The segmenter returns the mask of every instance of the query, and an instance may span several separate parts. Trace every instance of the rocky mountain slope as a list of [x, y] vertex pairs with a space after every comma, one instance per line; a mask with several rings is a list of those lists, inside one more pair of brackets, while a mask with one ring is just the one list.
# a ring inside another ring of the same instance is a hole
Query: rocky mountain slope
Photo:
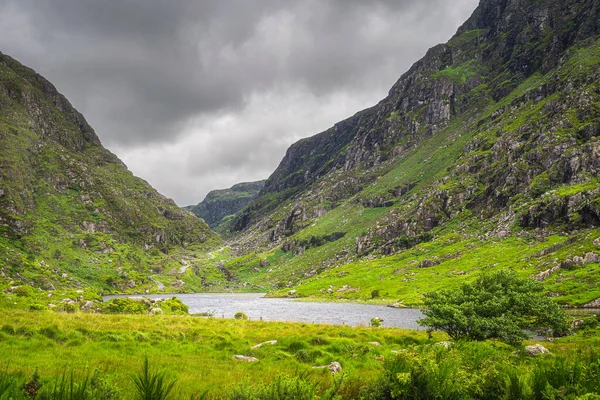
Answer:
[[[27, 286], [37, 291], [58, 289], [139, 290], [157, 287], [150, 275], [163, 274], [181, 266], [181, 258], [192, 257], [191, 250], [200, 251], [219, 244], [221, 239], [203, 222], [190, 213], [179, 209], [172, 200], [165, 198], [144, 181], [134, 176], [118, 158], [103, 147], [93, 130], [82, 116], [50, 82], [8, 56], [0, 54], [0, 199], [0, 286], [7, 285], [6, 293], [12, 293], [10, 287]], [[165, 277], [165, 283], [174, 282], [176, 277]]]
[[597, 281], [600, 274], [594, 241], [600, 234], [600, 187], [597, 180], [600, 167], [600, 3], [592, 0], [484, 0], [448, 43], [433, 48], [399, 79], [382, 102], [341, 122], [330, 129], [292, 145], [258, 197], [232, 220], [229, 228], [237, 237], [231, 248], [243, 257], [225, 264], [233, 284], [287, 288], [294, 287], [294, 295], [367, 299], [374, 293], [392, 300], [418, 303], [420, 291], [458, 283], [482, 269], [508, 267], [541, 278], [558, 301], [582, 305], [600, 297]]
[[259, 192], [264, 188], [265, 180], [260, 181], [237, 184], [228, 189], [214, 190], [208, 193], [202, 202], [194, 206], [188, 206], [183, 208], [192, 212], [197, 216], [202, 219], [213, 229], [218, 229], [220, 225], [229, 219], [226, 217], [231, 217], [245, 207], [258, 196]]

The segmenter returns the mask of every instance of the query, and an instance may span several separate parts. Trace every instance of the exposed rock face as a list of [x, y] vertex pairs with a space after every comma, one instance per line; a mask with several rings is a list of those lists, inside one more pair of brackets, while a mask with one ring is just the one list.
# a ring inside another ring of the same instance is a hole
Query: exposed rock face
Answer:
[[259, 195], [264, 186], [265, 180], [254, 182], [237, 184], [228, 189], [210, 191], [202, 202], [194, 206], [185, 207], [185, 209], [192, 212], [197, 216], [205, 221], [211, 228], [215, 229], [222, 223], [224, 218], [228, 216], [232, 216], [240, 211]]
[[[465, 212], [481, 219], [492, 220], [496, 225], [484, 238], [505, 238], [511, 234], [511, 228], [544, 229], [563, 227], [566, 231], [600, 226], [600, 191], [591, 178], [600, 174], [600, 128], [597, 117], [597, 105], [600, 100], [600, 69], [596, 68], [597, 60], [581, 64], [575, 56], [578, 51], [594, 54], [599, 45], [595, 38], [600, 32], [600, 3], [589, 0], [544, 1], [521, 0], [483, 0], [472, 16], [449, 42], [430, 49], [391, 89], [387, 97], [376, 105], [336, 124], [326, 131], [292, 145], [258, 197], [233, 219], [229, 228], [238, 235], [237, 248], [242, 254], [260, 247], [292, 246], [302, 252], [307, 247], [287, 238], [303, 231], [339, 207], [357, 204], [364, 208], [385, 208], [389, 210], [355, 239], [354, 252], [361, 257], [373, 252], [392, 254], [431, 239], [431, 232]], [[406, 165], [407, 170], [399, 170], [392, 179], [390, 175], [398, 165]], [[377, 181], [388, 176], [390, 181], [384, 186]]]

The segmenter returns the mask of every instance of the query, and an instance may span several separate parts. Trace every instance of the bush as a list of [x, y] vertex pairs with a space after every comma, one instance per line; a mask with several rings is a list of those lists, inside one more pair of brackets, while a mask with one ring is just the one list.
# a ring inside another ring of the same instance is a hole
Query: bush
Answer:
[[428, 308], [423, 312], [426, 317], [417, 322], [421, 325], [426, 326], [430, 329], [444, 331], [454, 339], [484, 340], [490, 338], [495, 338], [510, 344], [517, 344], [527, 337], [524, 329], [545, 329], [555, 336], [565, 335], [570, 328], [565, 312], [543, 293], [543, 287], [536, 281], [526, 278], [520, 278], [512, 271], [504, 270], [490, 274], [483, 274], [473, 283], [465, 283], [458, 289], [433, 292], [424, 294], [424, 303]]
[[378, 317], [375, 317], [371, 319], [370, 324], [373, 327], [378, 327], [382, 326], [384, 320]]
[[596, 353], [581, 354], [577, 360], [571, 362], [561, 357], [540, 357], [535, 359], [514, 357], [509, 349], [502, 349], [498, 343], [470, 342], [459, 342], [450, 349], [445, 349], [440, 346], [425, 346], [401, 353], [395, 358], [385, 361], [383, 374], [361, 391], [362, 399], [423, 399], [495, 399], [529, 399], [533, 400], [564, 399], [595, 399], [593, 396], [600, 391], [600, 358]]
[[29, 286], [23, 285], [25, 286], [20, 286], [14, 289], [14, 294], [15, 294], [19, 297], [31, 297], [33, 294], [33, 289]]
[[380, 290], [378, 289], [376, 289], [371, 291], [371, 299], [375, 299], [380, 297]]
[[32, 311], [42, 311], [47, 310], [47, 308], [46, 306], [42, 304], [37, 303], [35, 304], [30, 305], [29, 310]]
[[175, 297], [172, 298], [159, 303], [161, 308], [167, 314], [172, 314], [187, 315], [189, 312], [188, 306], [182, 302], [179, 298]]
[[10, 335], [14, 335], [15, 334], [15, 330], [13, 326], [8, 324], [4, 324], [0, 329], [0, 331]]
[[114, 314], [126, 313], [127, 314], [147, 314], [149, 311], [149, 306], [143, 301], [134, 300], [127, 298], [116, 298], [108, 301], [104, 303], [102, 303], [101, 308], [103, 313]]
[[248, 316], [243, 312], [236, 312], [234, 316], [235, 319], [242, 320], [248, 320]]

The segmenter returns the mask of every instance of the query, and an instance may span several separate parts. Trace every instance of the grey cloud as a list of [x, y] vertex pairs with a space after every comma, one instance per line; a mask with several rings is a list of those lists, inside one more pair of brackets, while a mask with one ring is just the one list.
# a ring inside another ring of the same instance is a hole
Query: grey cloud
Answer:
[[[398, 77], [431, 46], [448, 39], [476, 6], [477, 0], [378, 0], [366, 2], [359, 0], [0, 0], [0, 22], [3, 26], [0, 49], [39, 71], [54, 83], [87, 118], [105, 144], [123, 156], [145, 146], [174, 145], [185, 142], [192, 121], [204, 120], [204, 127], [196, 131], [211, 148], [185, 158], [185, 171], [189, 176], [180, 184], [189, 186], [192, 181], [203, 187], [200, 194], [210, 189], [206, 171], [228, 173], [231, 178], [275, 169], [287, 145], [299, 137], [313, 134], [342, 118], [358, 110], [339, 104], [326, 115], [322, 115], [317, 103], [332, 101], [331, 94], [339, 96], [337, 101], [361, 108], [382, 98]], [[318, 116], [301, 118], [290, 111], [278, 121], [276, 115], [264, 122], [260, 107], [249, 106], [255, 96], [270, 98], [272, 103], [291, 100], [290, 108], [314, 110]], [[235, 132], [209, 129], [211, 122], [225, 115], [237, 116]], [[305, 91], [303, 95], [282, 94], [281, 87]], [[162, 176], [142, 176], [160, 188]], [[176, 191], [166, 194], [177, 198], [185, 195]], [[366, 102], [353, 102], [359, 96]], [[317, 119], [318, 125], [305, 118]], [[168, 191], [174, 190], [170, 181]]]

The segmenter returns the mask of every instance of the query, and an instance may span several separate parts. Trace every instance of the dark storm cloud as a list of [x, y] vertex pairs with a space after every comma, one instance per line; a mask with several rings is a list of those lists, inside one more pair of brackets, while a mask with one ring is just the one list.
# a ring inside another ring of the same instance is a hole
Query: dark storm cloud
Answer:
[[[375, 0], [255, 0], [0, 0], [0, 49], [39, 71], [53, 82], [89, 120], [105, 145], [115, 150], [134, 170], [162, 190], [163, 178], [154, 178], [139, 157], [142, 147], [179, 145], [182, 151], [189, 152], [191, 143], [196, 145], [195, 153], [180, 157], [179, 173], [188, 176], [180, 182], [183, 189], [165, 194], [187, 202], [211, 189], [207, 174], [224, 174], [219, 182], [231, 183], [234, 176], [253, 176], [274, 169], [290, 142], [314, 133], [381, 98], [397, 78], [432, 45], [447, 40], [474, 8], [477, 0]], [[193, 181], [199, 188], [193, 194], [188, 190]], [[282, 101], [291, 102], [285, 110], [278, 109]], [[160, 157], [160, 150], [153, 151], [154, 157]]]

